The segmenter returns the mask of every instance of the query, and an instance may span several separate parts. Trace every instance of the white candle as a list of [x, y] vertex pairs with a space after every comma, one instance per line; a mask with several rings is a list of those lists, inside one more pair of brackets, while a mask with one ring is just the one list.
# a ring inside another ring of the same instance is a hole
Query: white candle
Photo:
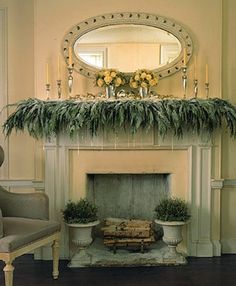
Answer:
[[194, 79], [197, 79], [197, 59], [195, 55], [194, 58]]
[[69, 47], [69, 61], [68, 62], [70, 67], [72, 67], [72, 49], [73, 48]]
[[206, 72], [205, 77], [206, 77], [205, 80], [206, 83], [209, 83], [209, 71], [208, 64], [206, 64], [205, 74]]
[[46, 84], [49, 84], [49, 66], [47, 62], [46, 65]]
[[186, 66], [187, 60], [187, 52], [186, 48], [184, 48], [183, 53], [183, 65]]
[[58, 78], [56, 79], [60, 80], [61, 77], [60, 72], [60, 55], [58, 55], [57, 69], [57, 76]]

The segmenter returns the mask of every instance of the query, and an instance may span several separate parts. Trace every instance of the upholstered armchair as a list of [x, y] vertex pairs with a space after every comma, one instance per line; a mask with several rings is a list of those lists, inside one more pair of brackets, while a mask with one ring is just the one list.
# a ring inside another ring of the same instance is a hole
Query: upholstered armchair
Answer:
[[57, 279], [59, 274], [58, 268], [59, 256], [59, 241], [60, 225], [59, 223], [48, 220], [48, 197], [43, 193], [18, 194], [9, 192], [0, 187], [0, 259], [5, 262], [4, 272], [5, 276], [5, 286], [13, 286], [13, 272], [14, 268], [12, 264], [13, 260], [17, 257], [28, 252], [32, 251], [37, 248], [50, 243], [52, 244], [53, 264], [53, 270], [52, 274], [54, 279]]

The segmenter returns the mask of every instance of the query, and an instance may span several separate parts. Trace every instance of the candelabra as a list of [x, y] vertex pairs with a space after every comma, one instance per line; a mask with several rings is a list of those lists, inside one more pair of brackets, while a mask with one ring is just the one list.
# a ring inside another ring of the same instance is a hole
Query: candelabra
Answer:
[[50, 93], [50, 84], [48, 83], [46, 83], [46, 97], [48, 101], [50, 99], [50, 95], [49, 97]]
[[61, 80], [57, 80], [57, 89], [58, 95], [58, 99], [61, 99]]
[[209, 82], [206, 82], [205, 85], [205, 89], [206, 97], [208, 100], [209, 96]]
[[71, 65], [69, 66], [68, 67], [68, 81], [69, 93], [69, 97], [73, 96], [72, 95], [73, 80], [73, 66]]
[[194, 84], [193, 82], [194, 86], [194, 97], [197, 98], [198, 92], [198, 80], [196, 79], [194, 79]]
[[184, 94], [184, 100], [186, 97], [187, 82], [187, 68], [186, 66], [182, 66], [182, 82]]

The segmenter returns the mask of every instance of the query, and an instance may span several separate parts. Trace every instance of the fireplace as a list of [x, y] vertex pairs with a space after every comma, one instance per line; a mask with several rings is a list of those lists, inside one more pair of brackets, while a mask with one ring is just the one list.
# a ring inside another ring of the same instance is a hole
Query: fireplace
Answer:
[[[144, 182], [148, 176], [164, 177], [164, 188], [169, 187], [165, 191], [171, 195], [182, 198], [188, 201], [191, 211], [192, 219], [187, 228], [182, 248], [189, 256], [208, 256], [220, 255], [221, 251], [219, 237], [219, 221], [215, 218], [219, 217], [219, 211], [211, 206], [219, 204], [219, 193], [221, 186], [221, 180], [211, 180], [212, 172], [211, 162], [212, 158], [212, 152], [216, 152], [218, 145], [207, 142], [195, 135], [191, 136], [186, 135], [184, 139], [178, 140], [169, 135], [163, 140], [157, 137], [155, 130], [145, 131], [140, 131], [135, 135], [123, 132], [116, 134], [107, 131], [101, 132], [97, 137], [91, 137], [88, 131], [84, 130], [75, 138], [71, 139], [62, 134], [53, 140], [45, 143], [45, 190], [50, 199], [50, 217], [57, 220], [61, 220], [61, 210], [69, 199], [74, 200], [87, 196], [95, 199], [93, 186], [94, 182], [101, 185], [105, 181], [123, 180], [135, 176]], [[68, 237], [68, 231], [63, 224], [61, 244], [61, 258], [68, 258], [70, 253]], [[106, 199], [106, 195], [97, 199], [101, 205]], [[214, 215], [214, 224], [211, 221]], [[102, 189], [97, 192], [102, 194]], [[102, 217], [107, 214], [101, 214]]]

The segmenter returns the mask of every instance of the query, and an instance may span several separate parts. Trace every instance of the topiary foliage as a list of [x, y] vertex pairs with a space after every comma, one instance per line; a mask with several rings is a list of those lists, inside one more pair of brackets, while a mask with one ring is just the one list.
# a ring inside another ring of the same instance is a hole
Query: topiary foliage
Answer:
[[97, 220], [97, 207], [85, 199], [81, 199], [77, 202], [75, 202], [69, 201], [66, 205], [65, 209], [62, 211], [64, 220], [67, 223], [87, 223], [92, 222]]
[[156, 218], [163, 221], [187, 221], [190, 217], [190, 215], [188, 211], [188, 207], [185, 201], [181, 199], [177, 198], [166, 198], [160, 201], [160, 202], [155, 209], [156, 214]]
[[54, 101], [44, 101], [37, 99], [30, 99], [22, 101], [14, 105], [16, 109], [8, 118], [3, 126], [4, 131], [7, 136], [11, 134], [12, 130], [21, 131], [27, 130], [30, 135], [36, 138], [49, 138], [58, 135], [61, 131], [73, 137], [81, 128], [85, 128], [89, 129], [92, 135], [96, 135], [98, 131], [110, 127], [113, 131], [128, 130], [134, 133], [141, 128], [147, 130], [155, 126], [159, 135], [163, 137], [169, 132], [172, 132], [176, 137], [180, 138], [187, 132], [198, 134], [202, 133], [210, 135], [217, 129], [224, 127], [228, 129], [232, 137], [236, 137], [236, 108], [227, 101], [218, 98], [206, 99], [162, 99], [154, 100], [150, 99], [140, 99], [102, 100], [78, 101], [74, 100]]

